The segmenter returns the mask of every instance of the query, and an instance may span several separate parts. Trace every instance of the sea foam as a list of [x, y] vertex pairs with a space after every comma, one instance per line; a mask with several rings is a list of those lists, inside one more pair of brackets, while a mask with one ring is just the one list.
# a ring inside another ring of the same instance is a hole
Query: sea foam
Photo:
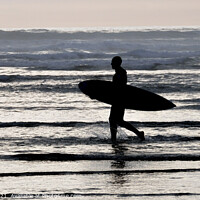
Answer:
[[116, 55], [120, 55], [123, 59], [123, 64], [128, 70], [137, 69], [147, 70], [158, 69], [166, 69], [199, 68], [200, 46], [200, 28], [189, 28], [128, 28], [76, 29], [12, 29], [8, 30], [4, 29], [0, 30], [0, 67], [33, 67], [37, 69], [80, 70], [104, 70], [109, 68], [111, 58]]

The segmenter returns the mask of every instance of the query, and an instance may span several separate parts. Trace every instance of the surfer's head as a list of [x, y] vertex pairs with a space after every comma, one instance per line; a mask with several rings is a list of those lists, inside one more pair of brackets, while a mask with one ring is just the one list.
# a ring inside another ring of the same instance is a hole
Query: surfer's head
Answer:
[[117, 68], [115, 67], [120, 67], [122, 63], [122, 60], [120, 56], [116, 56], [112, 58], [112, 60], [111, 64], [113, 69]]

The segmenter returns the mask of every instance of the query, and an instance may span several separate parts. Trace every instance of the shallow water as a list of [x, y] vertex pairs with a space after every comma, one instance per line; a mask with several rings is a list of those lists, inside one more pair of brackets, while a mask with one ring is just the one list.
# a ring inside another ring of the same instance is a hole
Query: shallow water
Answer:
[[[200, 79], [199, 60], [200, 56], [199, 41], [199, 29], [190, 30], [182, 29], [180, 30], [155, 30], [106, 32], [80, 33], [53, 32], [48, 30], [12, 31], [5, 35], [5, 30], [0, 32], [1, 37], [0, 59], [0, 156], [0, 194], [12, 198], [42, 198], [111, 199], [198, 199], [200, 195], [199, 188], [199, 169], [200, 152], [199, 148], [200, 134], [199, 100], [200, 92], [199, 87]], [[127, 110], [124, 118], [145, 133], [146, 140], [142, 142], [132, 133], [119, 127], [117, 144], [113, 144], [110, 140], [109, 126], [108, 121], [110, 106], [90, 99], [79, 91], [78, 82], [90, 79], [111, 80], [114, 72], [110, 70], [110, 60], [116, 51], [121, 53], [124, 59], [124, 66], [127, 70], [129, 84], [158, 93], [176, 104], [176, 108], [164, 111], [150, 112]], [[116, 46], [120, 41], [121, 49]], [[102, 41], [107, 39], [102, 46]], [[83, 67], [80, 63], [86, 63]]]

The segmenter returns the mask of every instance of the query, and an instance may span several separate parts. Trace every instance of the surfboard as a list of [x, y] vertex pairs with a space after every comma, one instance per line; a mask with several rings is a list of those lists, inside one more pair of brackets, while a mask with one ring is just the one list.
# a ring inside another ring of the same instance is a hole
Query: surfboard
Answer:
[[170, 109], [176, 106], [175, 104], [174, 104], [170, 101], [159, 95], [143, 89], [129, 85], [121, 86], [120, 87], [115, 85], [110, 81], [96, 80], [89, 80], [78, 83], [79, 89], [86, 95], [93, 99], [112, 105], [116, 105], [129, 109], [144, 111], [156, 111]]

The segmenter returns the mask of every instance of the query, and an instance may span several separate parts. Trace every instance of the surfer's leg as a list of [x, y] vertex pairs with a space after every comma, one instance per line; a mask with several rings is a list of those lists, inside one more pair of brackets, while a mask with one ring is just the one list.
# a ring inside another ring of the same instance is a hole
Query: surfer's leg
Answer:
[[112, 127], [110, 128], [111, 134], [111, 140], [114, 142], [116, 142], [117, 129], [115, 129]]
[[118, 127], [117, 123], [118, 111], [118, 106], [114, 105], [112, 105], [111, 108], [109, 120], [110, 125], [111, 139], [113, 142], [116, 142], [117, 132], [117, 125]]
[[117, 125], [114, 120], [110, 119], [109, 118], [110, 125], [111, 139], [114, 143], [116, 141], [117, 131]]
[[140, 131], [130, 124], [130, 123], [123, 120], [122, 121], [118, 123], [118, 125], [127, 129], [130, 131], [134, 132], [141, 140], [145, 140], [144, 133], [143, 131]]

